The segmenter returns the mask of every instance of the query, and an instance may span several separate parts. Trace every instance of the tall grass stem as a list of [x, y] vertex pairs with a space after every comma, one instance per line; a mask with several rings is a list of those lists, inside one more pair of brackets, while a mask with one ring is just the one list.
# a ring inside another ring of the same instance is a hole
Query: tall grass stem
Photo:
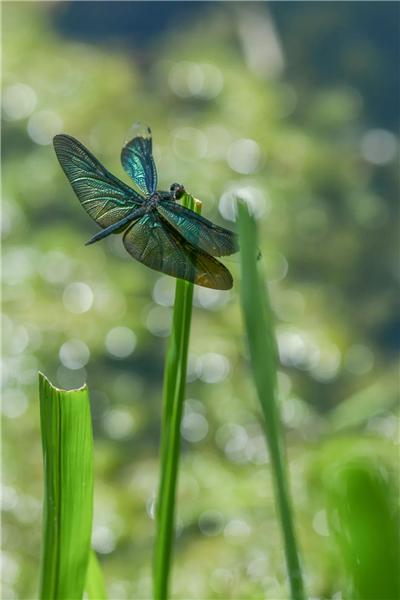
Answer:
[[305, 596], [301, 566], [295, 532], [294, 519], [290, 499], [285, 451], [281, 424], [277, 385], [277, 353], [272, 314], [265, 275], [261, 273], [262, 261], [258, 259], [257, 230], [254, 218], [250, 215], [246, 204], [238, 202], [238, 219], [241, 265], [241, 296], [242, 308], [247, 335], [252, 373], [264, 418], [264, 426], [268, 448], [278, 510], [283, 537], [292, 600], [304, 600]]
[[[178, 278], [176, 288], [172, 328], [167, 353], [165, 365], [163, 391], [163, 409], [160, 451], [160, 480], [156, 508], [156, 534], [154, 552], [153, 575], [153, 592], [155, 600], [167, 600], [169, 593], [169, 579], [172, 559], [175, 524], [175, 501], [180, 449], [180, 433], [186, 378], [188, 351], [192, 310], [193, 284]], [[199, 213], [201, 209], [201, 203], [190, 196], [185, 194], [182, 201], [183, 205]]]

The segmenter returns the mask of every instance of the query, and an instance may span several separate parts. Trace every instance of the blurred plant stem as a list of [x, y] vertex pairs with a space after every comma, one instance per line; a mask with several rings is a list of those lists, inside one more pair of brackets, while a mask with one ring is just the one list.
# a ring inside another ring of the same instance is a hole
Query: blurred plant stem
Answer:
[[250, 215], [246, 204], [238, 202], [238, 218], [241, 265], [241, 301], [247, 335], [251, 366], [254, 380], [264, 417], [264, 424], [277, 503], [283, 536], [292, 600], [304, 600], [305, 596], [298, 549], [296, 540], [293, 517], [290, 500], [284, 444], [280, 418], [279, 403], [277, 389], [277, 353], [272, 314], [265, 277], [261, 273], [261, 263], [258, 259], [257, 230], [254, 218]]
[[362, 443], [356, 438], [341, 437], [325, 445], [324, 451], [320, 451], [316, 465], [316, 475], [324, 491], [331, 534], [338, 546], [340, 560], [343, 564], [347, 577], [347, 587], [344, 591], [344, 597], [360, 600], [395, 600], [400, 598], [400, 579], [399, 575], [400, 553], [399, 535], [400, 527], [400, 514], [398, 502], [398, 485], [397, 474], [380, 450], [376, 439], [372, 438]]
[[43, 600], [81, 600], [84, 591], [89, 558], [92, 527], [93, 499], [93, 437], [88, 390], [85, 386], [79, 389], [67, 391], [56, 388], [39, 372], [40, 411], [44, 473], [43, 541], [39, 597]]
[[[156, 600], [166, 600], [168, 596], [168, 587], [172, 556], [175, 519], [175, 502], [180, 446], [180, 430], [186, 381], [187, 361], [192, 310], [193, 284], [178, 278], [176, 288], [172, 329], [169, 342], [165, 365], [163, 392], [163, 409], [160, 458], [161, 467], [160, 480], [156, 508], [156, 534], [154, 552], [153, 577], [153, 595]], [[182, 201], [183, 205], [199, 213], [201, 212], [201, 203], [185, 193]]]

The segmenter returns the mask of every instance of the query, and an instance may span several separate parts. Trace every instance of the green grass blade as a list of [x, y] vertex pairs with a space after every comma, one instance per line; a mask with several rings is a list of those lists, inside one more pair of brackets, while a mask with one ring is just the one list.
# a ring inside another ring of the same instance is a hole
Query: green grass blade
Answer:
[[[168, 596], [168, 586], [173, 546], [175, 510], [175, 499], [180, 447], [180, 429], [186, 380], [187, 361], [192, 308], [193, 284], [179, 279], [176, 284], [176, 289], [172, 329], [167, 352], [165, 367], [163, 393], [163, 412], [161, 436], [160, 465], [160, 480], [156, 513], [156, 535], [154, 551], [153, 578], [153, 591], [155, 600], [166, 600]], [[185, 195], [182, 204], [200, 213], [201, 203], [193, 200], [191, 196]]]
[[86, 578], [85, 591], [89, 600], [106, 600], [107, 597], [106, 592], [104, 580], [102, 571], [97, 558], [96, 553], [92, 550], [89, 557], [89, 561]]
[[40, 588], [40, 598], [48, 600], [80, 600], [83, 595], [89, 556], [92, 525], [93, 491], [93, 439], [88, 390], [85, 386], [77, 390], [67, 391], [56, 389], [43, 374], [39, 374], [40, 413], [44, 469], [44, 484], [43, 541]]
[[277, 355], [272, 313], [264, 277], [260, 273], [262, 261], [258, 261], [257, 231], [255, 221], [250, 215], [246, 205], [240, 202], [238, 206], [239, 217], [238, 221], [239, 231], [241, 270], [241, 301], [247, 335], [253, 377], [264, 416], [264, 427], [269, 451], [277, 504], [282, 528], [287, 566], [292, 598], [296, 600], [304, 600], [303, 581], [290, 502], [285, 454], [277, 394]]

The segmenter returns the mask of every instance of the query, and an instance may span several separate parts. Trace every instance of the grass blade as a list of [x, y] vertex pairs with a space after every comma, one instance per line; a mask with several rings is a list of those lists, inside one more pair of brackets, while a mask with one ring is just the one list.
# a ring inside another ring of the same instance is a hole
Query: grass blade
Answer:
[[89, 561], [86, 578], [85, 591], [89, 600], [106, 600], [107, 597], [103, 575], [95, 552], [92, 549], [89, 557]]
[[[175, 511], [175, 499], [180, 447], [180, 429], [186, 380], [187, 360], [192, 309], [193, 283], [178, 279], [176, 285], [176, 289], [172, 329], [167, 352], [165, 367], [163, 393], [163, 413], [161, 435], [161, 448], [160, 453], [161, 465], [160, 479], [156, 513], [156, 535], [154, 552], [153, 577], [153, 591], [155, 600], [166, 600], [168, 596], [168, 586], [173, 546]], [[201, 203], [194, 200], [191, 196], [185, 195], [182, 204], [200, 213]]]
[[88, 390], [85, 386], [77, 390], [68, 391], [56, 389], [43, 374], [39, 374], [40, 413], [44, 469], [43, 543], [40, 588], [40, 599], [45, 600], [80, 600], [83, 595], [89, 556], [92, 525], [93, 490], [93, 439]]
[[257, 260], [258, 253], [256, 224], [244, 203], [238, 202], [238, 221], [239, 231], [241, 270], [241, 295], [242, 307], [247, 334], [251, 365], [254, 380], [264, 417], [264, 426], [270, 457], [276, 497], [284, 542], [289, 581], [293, 600], [304, 600], [303, 581], [289, 495], [287, 472], [277, 393], [277, 355], [275, 338], [273, 328], [273, 318], [265, 281], [260, 272], [261, 262]]

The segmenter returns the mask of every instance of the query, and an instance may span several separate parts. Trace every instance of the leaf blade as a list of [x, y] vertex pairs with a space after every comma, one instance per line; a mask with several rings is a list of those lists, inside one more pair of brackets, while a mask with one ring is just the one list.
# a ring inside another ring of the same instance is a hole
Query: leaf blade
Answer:
[[44, 494], [43, 523], [44, 528], [40, 585], [40, 599], [69, 600], [82, 598], [84, 588], [89, 555], [92, 524], [93, 500], [93, 440], [88, 391], [86, 387], [69, 391], [56, 389], [41, 372], [39, 378], [39, 388], [45, 489]]

